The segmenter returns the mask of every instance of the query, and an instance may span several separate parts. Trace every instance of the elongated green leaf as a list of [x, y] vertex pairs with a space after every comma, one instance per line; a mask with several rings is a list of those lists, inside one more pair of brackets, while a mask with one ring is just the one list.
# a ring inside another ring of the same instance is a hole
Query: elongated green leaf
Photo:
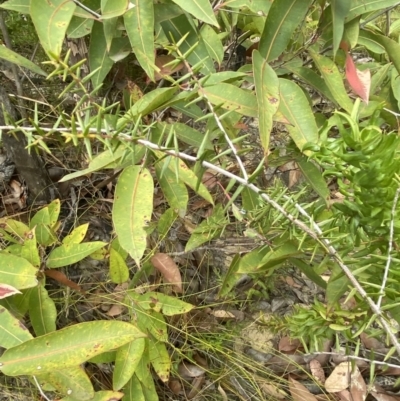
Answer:
[[[99, 391], [95, 392], [93, 397], [89, 399], [91, 400], [89, 401], [117, 401], [121, 399], [125, 395], [121, 392], [116, 392], [108, 390], [102, 390], [104, 391]], [[58, 401], [78, 401], [78, 399], [72, 396], [68, 396], [66, 397], [65, 397]]]
[[57, 57], [60, 55], [62, 49], [62, 45], [68, 26], [76, 7], [75, 3], [71, 1], [59, 0], [31, 0], [30, 5], [30, 15], [34, 24], [41, 44], [48, 55], [51, 53]]
[[144, 395], [144, 399], [147, 401], [160, 401], [154, 384], [154, 380], [151, 371], [148, 367], [150, 363], [150, 359], [148, 350], [149, 346], [148, 343], [148, 339], [146, 339], [146, 349], [140, 362], [136, 370], [136, 375], [139, 380], [142, 387], [142, 391]]
[[102, 12], [102, 20], [110, 19], [121, 16], [122, 15], [128, 10], [129, 6], [129, 0], [110, 0], [108, 1], [102, 1], [101, 14]]
[[128, 281], [129, 277], [129, 270], [127, 266], [123, 257], [115, 250], [112, 247], [110, 250], [110, 277], [113, 282], [117, 284], [120, 284]]
[[[212, 204], [214, 204], [213, 198], [205, 186], [205, 185], [200, 182], [197, 186], [198, 179], [194, 172], [180, 159], [178, 163], [178, 173], [179, 179], [183, 181], [186, 185], [193, 189], [196, 193]], [[175, 174], [175, 163], [169, 163], [168, 168], [171, 169]], [[160, 157], [163, 153], [159, 152], [156, 154]]]
[[295, 67], [287, 66], [287, 69], [297, 75], [302, 81], [311, 86], [317, 91], [322, 94], [325, 98], [335, 103], [336, 102], [333, 96], [325, 82], [319, 75], [310, 68], [302, 67]]
[[[180, 123], [174, 123], [173, 125], [165, 123], [159, 123], [160, 129], [164, 128], [168, 129], [173, 127], [175, 133], [179, 140], [183, 141], [185, 143], [195, 147], [200, 148], [204, 140], [205, 135], [199, 131], [191, 127], [186, 124]], [[214, 147], [210, 138], [204, 145], [205, 149], [213, 150]]]
[[123, 390], [124, 392], [124, 396], [123, 401], [148, 401], [145, 397], [142, 387], [141, 383], [135, 374], [132, 377]]
[[[103, 28], [106, 45], [107, 52], [110, 53], [111, 45], [114, 38], [115, 32], [117, 28], [118, 17], [113, 17], [115, 18], [105, 19], [103, 22]], [[110, 3], [112, 2], [107, 2]]]
[[364, 30], [360, 30], [358, 40], [358, 44], [365, 46], [367, 49], [375, 53], [380, 54], [384, 54], [386, 51], [385, 46], [384, 46], [376, 40], [375, 35], [372, 31]]
[[218, 64], [222, 63], [224, 55], [224, 49], [220, 38], [213, 28], [208, 25], [204, 25], [201, 29], [200, 33], [203, 40], [212, 59], [215, 60]]
[[253, 69], [255, 86], [258, 103], [259, 133], [265, 156], [269, 154], [269, 149], [270, 135], [273, 125], [273, 117], [277, 110], [278, 110], [280, 97], [279, 94], [279, 81], [277, 76], [273, 69], [268, 64], [266, 60], [262, 57], [258, 51], [254, 51], [252, 56], [253, 62]]
[[337, 103], [345, 110], [350, 113], [353, 108], [353, 104], [348, 95], [345, 88], [342, 77], [337, 67], [332, 60], [326, 57], [310, 51], [310, 54], [312, 57], [325, 82]]
[[317, 168], [315, 164], [303, 157], [304, 158], [298, 158], [296, 161], [305, 178], [318, 195], [326, 201], [329, 196], [330, 192], [325, 180], [322, 175], [321, 171]]
[[36, 225], [40, 223], [48, 225], [52, 227], [56, 224], [59, 216], [61, 206], [59, 198], [54, 200], [48, 206], [43, 208], [36, 213], [32, 218], [30, 222], [30, 228], [32, 228]]
[[194, 29], [195, 23], [191, 24], [189, 20], [190, 16], [186, 15], [181, 15], [171, 20], [161, 22], [162, 30], [170, 41], [171, 35], [175, 42], [180, 42], [185, 35], [187, 37], [183, 40], [179, 48], [183, 55], [191, 49], [191, 53], [186, 56], [186, 59], [192, 66], [201, 63], [200, 72], [205, 75], [215, 72], [214, 64], [208, 52], [207, 48], [198, 32]]
[[30, 10], [30, 6], [31, 0], [8, 0], [1, 4], [0, 3], [0, 8], [6, 9], [7, 10], [19, 12], [19, 13], [29, 15]]
[[316, 143], [318, 142], [318, 128], [313, 113], [305, 95], [298, 85], [291, 81], [283, 79], [279, 79], [281, 96], [280, 109], [283, 114], [289, 121], [293, 125], [287, 125], [287, 128], [292, 138], [300, 150], [307, 142]]
[[85, 224], [81, 225], [73, 230], [70, 234], [65, 237], [62, 241], [63, 244], [79, 244], [82, 242], [86, 235], [88, 227], [89, 227], [89, 222]]
[[214, 12], [209, 1], [210, 0], [194, 0], [190, 1], [184, 0], [171, 0], [179, 6], [184, 10], [191, 14], [196, 18], [208, 24], [215, 25], [213, 26], [219, 27], [218, 23], [214, 15]]
[[168, 382], [171, 369], [171, 360], [166, 347], [165, 343], [151, 340], [149, 338], [149, 354], [152, 366], [154, 370], [163, 383]]
[[142, 332], [146, 334], [150, 333], [157, 341], [166, 342], [168, 341], [168, 332], [166, 323], [163, 315], [159, 312], [150, 309], [144, 310], [140, 307], [136, 308], [134, 306], [134, 314], [138, 317], [135, 321], [138, 327]]
[[119, 347], [133, 340], [145, 336], [136, 327], [128, 323], [117, 321], [97, 321], [77, 324], [49, 334], [29, 340], [15, 347], [9, 349], [4, 353], [0, 359], [0, 369], [4, 374], [12, 376], [25, 375], [35, 375], [38, 373], [46, 373], [78, 365], [99, 354]]
[[165, 160], [159, 161], [156, 165], [156, 172], [159, 183], [164, 194], [171, 208], [173, 208], [177, 212], [179, 216], [183, 217], [186, 215], [186, 211], [189, 198], [188, 192], [186, 187], [184, 183], [177, 178], [175, 173], [165, 165], [168, 163], [175, 162], [168, 156]]
[[367, 31], [370, 39], [375, 41], [384, 47], [390, 59], [393, 63], [397, 71], [400, 73], [400, 45], [395, 41], [385, 36], [378, 34], [377, 34], [372, 31]]
[[87, 374], [81, 366], [72, 366], [64, 370], [56, 370], [43, 374], [37, 374], [36, 377], [42, 387], [47, 383], [51, 384], [57, 391], [64, 395], [70, 394], [70, 396], [75, 400], [93, 400], [94, 394], [93, 386]]
[[73, 39], [75, 39], [83, 37], [91, 33], [94, 21], [93, 19], [89, 18], [81, 18], [77, 17], [74, 15], [71, 20], [67, 30], [67, 34], [68, 38]]
[[172, 316], [178, 314], [186, 313], [193, 309], [194, 306], [179, 299], [175, 297], [170, 296], [160, 293], [152, 292], [148, 292], [144, 294], [138, 294], [132, 290], [127, 290], [125, 301], [127, 305], [132, 305], [133, 309], [137, 306], [145, 310], [151, 309], [157, 312], [161, 312], [167, 316]]
[[345, 19], [350, 9], [351, 5], [351, 1], [347, 0], [331, 0], [332, 23], [333, 25], [333, 52], [334, 56], [335, 56], [341, 42], [344, 30], [344, 25]]
[[31, 71], [39, 75], [46, 76], [48, 75], [39, 67], [29, 60], [4, 46], [0, 46], [0, 58], [5, 60], [9, 62], [20, 66], [30, 70]]
[[131, 256], [140, 267], [140, 260], [143, 255], [146, 248], [146, 240], [147, 234], [145, 228], [150, 224], [153, 207], [153, 196], [154, 186], [152, 177], [149, 171], [139, 166], [130, 166], [123, 171], [118, 180], [115, 192], [115, 199], [112, 213], [114, 226], [119, 239], [120, 244]]
[[36, 276], [38, 270], [30, 263], [26, 259], [1, 251], [0, 254], [0, 281], [2, 284], [6, 284], [16, 288], [20, 290], [21, 289], [33, 287], [37, 285], [38, 283]]
[[17, 256], [20, 256], [28, 261], [34, 266], [38, 268], [40, 267], [41, 259], [40, 261], [39, 251], [37, 245], [35, 232], [35, 228], [25, 233], [27, 234], [25, 238], [26, 238], [21, 248], [21, 253]]
[[232, 110], [244, 115], [252, 117], [257, 117], [258, 113], [257, 98], [249, 91], [237, 87], [231, 84], [225, 83], [221, 83], [214, 86], [207, 86], [199, 92], [199, 95], [205, 94], [212, 104], [218, 105], [227, 110]]
[[154, 52], [154, 10], [153, 1], [143, 0], [132, 0], [133, 8], [124, 14], [124, 21], [126, 30], [133, 50], [140, 64], [151, 80], [154, 80], [155, 50]]
[[270, 8], [260, 40], [259, 49], [260, 54], [269, 62], [277, 58], [283, 53], [292, 37], [294, 31], [303, 20], [313, 0], [274, 0]]
[[175, 88], [158, 88], [146, 94], [132, 106], [123, 118], [118, 121], [118, 128], [123, 125], [129, 120], [136, 119], [139, 115], [144, 116], [154, 111], [163, 105], [172, 98], [177, 89]]
[[361, 15], [368, 13], [372, 11], [379, 10], [379, 12], [386, 7], [390, 7], [397, 3], [395, 0], [352, 0], [350, 9], [347, 16], [347, 22]]
[[109, 56], [107, 49], [107, 42], [104, 33], [103, 27], [101, 23], [95, 21], [93, 25], [90, 42], [89, 51], [89, 60], [90, 70], [93, 71], [98, 70], [91, 78], [93, 87], [97, 87], [102, 84], [106, 76], [111, 69], [114, 63]]
[[49, 268], [55, 268], [70, 265], [79, 261], [83, 259], [106, 245], [107, 243], [99, 241], [92, 242], [87, 242], [80, 244], [70, 243], [72, 244], [64, 244], [58, 247], [51, 251], [47, 260], [46, 265]]
[[124, 345], [117, 350], [113, 375], [113, 386], [114, 390], [118, 390], [125, 386], [132, 377], [141, 358], [143, 354], [145, 347], [146, 342], [144, 338], [139, 338]]
[[27, 328], [12, 314], [4, 307], [0, 306], [0, 346], [7, 349], [18, 345], [33, 338], [32, 336]]
[[34, 329], [36, 336], [40, 336], [54, 331], [56, 330], [56, 325], [57, 311], [53, 300], [49, 296], [42, 282], [39, 285], [31, 289], [30, 291], [29, 314], [31, 323]]

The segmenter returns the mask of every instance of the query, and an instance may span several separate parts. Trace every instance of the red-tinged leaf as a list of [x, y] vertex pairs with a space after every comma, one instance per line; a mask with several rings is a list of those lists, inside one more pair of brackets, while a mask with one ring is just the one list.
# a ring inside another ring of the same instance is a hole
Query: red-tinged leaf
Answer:
[[165, 280], [169, 283], [173, 285], [175, 291], [182, 294], [182, 280], [180, 272], [178, 267], [171, 257], [169, 255], [162, 253], [157, 253], [151, 258], [151, 262], [156, 269], [160, 272]]
[[352, 58], [350, 54], [347, 54], [346, 59], [346, 77], [348, 82], [354, 93], [358, 95], [366, 104], [368, 104], [371, 82], [371, 75], [369, 69], [362, 71], [357, 69]]
[[289, 389], [292, 397], [294, 401], [318, 401], [316, 397], [302, 384], [296, 380], [289, 376], [288, 383], [289, 381]]
[[4, 284], [0, 284], [0, 299], [3, 299], [10, 296], [17, 294], [21, 294], [21, 292], [14, 287], [10, 285]]
[[63, 273], [57, 270], [45, 270], [45, 275], [72, 289], [82, 293], [86, 292], [76, 283], [68, 279], [66, 275]]

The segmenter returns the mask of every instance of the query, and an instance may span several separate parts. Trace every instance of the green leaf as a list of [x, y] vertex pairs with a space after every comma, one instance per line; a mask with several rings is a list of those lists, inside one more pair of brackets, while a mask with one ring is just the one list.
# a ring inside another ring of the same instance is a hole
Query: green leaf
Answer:
[[338, 49], [343, 36], [345, 19], [350, 9], [351, 5], [351, 1], [347, 0], [331, 0], [332, 23], [333, 25], [333, 56], [335, 57], [336, 53]]
[[213, 28], [208, 25], [204, 25], [200, 30], [200, 34], [203, 40], [212, 59], [216, 61], [219, 65], [222, 63], [224, 55], [224, 49], [220, 38]]
[[320, 275], [316, 273], [312, 266], [308, 263], [306, 263], [302, 260], [297, 258], [289, 258], [289, 263], [294, 265], [298, 268], [311, 280], [316, 284], [320, 286], [321, 288], [326, 289], [327, 285], [325, 281], [322, 279]]
[[162, 382], [166, 383], [169, 379], [171, 368], [171, 360], [166, 347], [165, 343], [148, 339], [149, 347], [149, 354], [152, 366], [154, 370]]
[[102, 1], [101, 6], [101, 14], [102, 12], [101, 18], [102, 20], [114, 18], [122, 15], [128, 10], [129, 6], [129, 0], [111, 0], [107, 1]]
[[289, 121], [293, 125], [287, 125], [287, 128], [292, 138], [300, 150], [307, 142], [318, 143], [318, 130], [313, 113], [305, 95], [298, 85], [291, 81], [284, 79], [279, 79], [281, 99], [279, 107], [282, 113]]
[[274, 0], [268, 13], [264, 29], [260, 38], [259, 51], [262, 57], [264, 57], [268, 62], [273, 60], [280, 56], [285, 50], [295, 30], [299, 24], [303, 22], [307, 12], [313, 1], [311, 0]]
[[136, 375], [138, 378], [142, 387], [143, 394], [146, 401], [159, 401], [159, 399], [155, 386], [153, 377], [150, 368], [149, 370], [150, 359], [148, 349], [149, 345], [146, 339], [146, 349], [136, 371]]
[[273, 117], [277, 110], [278, 110], [280, 97], [279, 88], [279, 81], [275, 72], [268, 64], [266, 60], [262, 57], [258, 51], [254, 51], [252, 56], [253, 62], [253, 69], [255, 86], [258, 103], [259, 132], [261, 143], [263, 147], [265, 156], [269, 154], [269, 149], [270, 135], [273, 124]]
[[393, 6], [396, 2], [393, 0], [351, 0], [351, 6], [349, 12], [347, 16], [347, 22], [357, 17], [371, 12], [372, 11], [378, 10], [380, 16], [381, 14], [381, 10], [387, 7]]
[[330, 192], [325, 180], [323, 177], [321, 172], [313, 162], [309, 161], [304, 157], [300, 158], [297, 158], [296, 161], [301, 171], [308, 182], [314, 190], [320, 197], [326, 201], [330, 194]]
[[326, 293], [326, 298], [329, 306], [333, 306], [349, 288], [350, 283], [348, 278], [340, 271], [338, 274], [339, 268], [336, 269], [336, 274], [332, 274], [327, 284]]
[[133, 340], [145, 336], [136, 327], [128, 323], [117, 321], [97, 321], [81, 323], [27, 341], [15, 347], [9, 349], [0, 357], [0, 369], [4, 374], [12, 376], [27, 375], [35, 375], [39, 373], [46, 373], [78, 365], [99, 354], [119, 347]]
[[289, 65], [285, 67], [290, 71], [297, 75], [302, 81], [311, 86], [317, 91], [322, 94], [325, 98], [335, 103], [336, 103], [335, 99], [329, 89], [324, 80], [315, 72], [312, 69], [304, 67], [293, 67]]
[[43, 284], [44, 283], [39, 283], [39, 285], [31, 289], [30, 290], [29, 315], [31, 323], [35, 332], [36, 336], [40, 336], [54, 331], [56, 330], [56, 325], [57, 311], [53, 299], [49, 297], [48, 293]]
[[[192, 66], [201, 63], [200, 73], [207, 75], [215, 72], [214, 64], [208, 52], [207, 48], [198, 32], [194, 28], [196, 25], [189, 15], [181, 15], [168, 21], [161, 22], [162, 28], [167, 38], [170, 40], [171, 36], [176, 43], [181, 41], [179, 48], [183, 55], [184, 54], [191, 50], [190, 54], [187, 54], [185, 58]], [[185, 37], [183, 41], [181, 39]]]
[[34, 24], [41, 44], [47, 54], [51, 57], [51, 53], [56, 57], [60, 56], [62, 46], [68, 26], [76, 7], [75, 3], [71, 1], [66, 2], [65, 0], [54, 0], [50, 1], [44, 0], [31, 0], [30, 5], [30, 15]]
[[115, 250], [112, 247], [109, 252], [110, 256], [110, 269], [109, 267], [110, 277], [111, 281], [117, 284], [120, 284], [129, 281], [129, 270], [127, 266], [123, 257]]
[[[173, 162], [168, 164], [168, 168], [175, 173], [176, 173], [175, 169], [177, 168], [178, 171], [177, 174], [180, 180], [184, 182], [185, 184], [191, 188], [199, 195], [209, 202], [209, 203], [214, 204], [213, 199], [211, 195], [203, 183], [202, 185], [201, 181], [198, 185], [198, 178], [195, 174], [183, 161], [179, 159], [177, 163]], [[154, 152], [160, 160], [164, 157], [163, 153], [159, 151], [154, 151]]]
[[46, 265], [49, 268], [55, 268], [70, 265], [79, 261], [83, 259], [106, 245], [107, 243], [99, 241], [92, 242], [87, 242], [80, 244], [64, 244], [58, 247], [51, 251], [47, 260]]
[[55, 200], [51, 202], [48, 206], [41, 209], [34, 215], [30, 221], [30, 228], [32, 228], [36, 225], [41, 223], [48, 225], [52, 227], [56, 224], [59, 216], [61, 204], [59, 199], [55, 199]]
[[196, 18], [208, 24], [216, 26], [218, 29], [219, 25], [214, 15], [214, 12], [209, 1], [210, 0], [194, 0], [190, 1], [184, 0], [171, 0], [179, 6], [184, 10], [191, 14]]
[[39, 75], [46, 76], [48, 75], [40, 68], [32, 62], [24, 57], [13, 51], [4, 46], [0, 46], [0, 59], [3, 59], [9, 62], [25, 68]]
[[123, 389], [124, 393], [123, 401], [148, 401], [145, 397], [142, 387], [141, 383], [137, 377], [136, 375], [133, 375], [130, 380], [127, 384]]
[[0, 282], [11, 286], [19, 290], [36, 286], [38, 283], [36, 276], [38, 270], [30, 263], [26, 259], [1, 251], [0, 254]]
[[114, 369], [113, 374], [113, 389], [118, 390], [127, 384], [133, 375], [142, 357], [145, 347], [145, 338], [139, 338], [124, 345], [117, 350]]
[[324, 56], [322, 56], [314, 52], [310, 51], [310, 54], [317, 68], [320, 72], [325, 82], [333, 96], [337, 104], [338, 104], [345, 110], [350, 114], [353, 108], [353, 103], [350, 99], [346, 91], [345, 87], [343, 83], [343, 79], [337, 67], [334, 62], [330, 59]]
[[130, 255], [134, 259], [138, 266], [140, 266], [140, 260], [144, 253], [147, 243], [147, 234], [145, 228], [150, 224], [153, 207], [153, 196], [154, 186], [151, 174], [148, 170], [139, 166], [130, 166], [123, 171], [118, 180], [116, 187], [112, 214], [114, 226], [119, 239], [120, 244]]
[[213, 86], [208, 86], [199, 91], [200, 96], [204, 94], [212, 104], [220, 106], [227, 110], [232, 110], [244, 115], [252, 117], [258, 117], [258, 111], [257, 98], [249, 91], [237, 87], [231, 84], [225, 83], [221, 83]]
[[362, 29], [364, 30], [360, 30], [357, 42], [359, 44], [366, 47], [369, 51], [379, 54], [384, 54], [386, 51], [385, 46], [384, 46], [376, 40], [374, 32], [366, 30]]
[[174, 209], [182, 219], [186, 214], [187, 206], [189, 199], [188, 191], [185, 185], [176, 175], [172, 170], [167, 167], [166, 163], [174, 163], [173, 157], [168, 157], [164, 159], [157, 162], [156, 167], [156, 172], [158, 180], [164, 195], [166, 198], [170, 207]]
[[[118, 18], [116, 16], [115, 18], [105, 19], [103, 22], [103, 26], [104, 36], [106, 43], [106, 48], [109, 56], [111, 59], [110, 53], [111, 45], [114, 38], [117, 27]], [[111, 3], [113, 2], [109, 2], [107, 3]]]
[[155, 51], [154, 44], [154, 10], [153, 1], [143, 0], [132, 0], [132, 3], [136, 6], [124, 14], [124, 21], [126, 30], [133, 50], [139, 63], [151, 80], [154, 80]]
[[150, 309], [144, 311], [142, 308], [138, 307], [139, 308], [134, 308], [134, 313], [137, 317], [135, 320], [137, 326], [142, 332], [146, 334], [150, 333], [156, 340], [163, 342], [168, 342], [168, 332], [167, 325], [165, 321], [164, 316], [159, 312]]
[[7, 10], [19, 12], [19, 13], [29, 15], [30, 11], [30, 6], [31, 0], [8, 0], [1, 4], [0, 3], [0, 8], [6, 9]]
[[33, 338], [32, 336], [27, 328], [23, 325], [21, 321], [19, 320], [4, 307], [0, 306], [0, 346], [7, 349], [18, 345]]
[[[185, 143], [195, 147], [200, 148], [204, 140], [205, 134], [191, 127], [186, 124], [180, 123], [169, 124], [165, 123], [159, 123], [161, 131], [164, 127], [168, 130], [172, 128], [179, 140]], [[208, 139], [204, 146], [205, 149], [211, 150], [215, 149], [210, 139]]]
[[179, 299], [175, 297], [170, 296], [160, 293], [152, 292], [148, 292], [144, 294], [139, 294], [132, 290], [128, 290], [126, 294], [125, 303], [128, 305], [132, 305], [134, 309], [136, 306], [141, 308], [147, 310], [151, 309], [157, 312], [161, 312], [167, 316], [173, 316], [179, 314], [187, 313], [194, 308], [194, 306]]
[[79, 244], [82, 242], [86, 235], [88, 227], [89, 227], [89, 223], [86, 223], [74, 229], [71, 234], [67, 235], [62, 241], [63, 245], [72, 244]]
[[130, 120], [137, 118], [140, 114], [142, 117], [154, 111], [165, 104], [167, 101], [171, 99], [174, 94], [177, 90], [176, 88], [157, 88], [147, 93], [131, 107], [124, 117], [118, 121], [118, 127], [123, 124], [129, 119]]
[[90, 69], [91, 72], [97, 70], [91, 78], [92, 83], [94, 88], [95, 88], [102, 84], [105, 78], [111, 69], [114, 63], [109, 56], [107, 49], [107, 42], [104, 34], [103, 25], [99, 22], [95, 21], [93, 25], [92, 32], [90, 37], [89, 56], [88, 54]]
[[39, 383], [42, 387], [46, 384], [51, 384], [56, 390], [62, 394], [70, 394], [70, 397], [76, 400], [93, 400], [94, 394], [93, 386], [85, 370], [80, 366], [72, 366], [64, 370], [57, 370], [43, 374], [37, 374], [36, 377]]
[[82, 18], [76, 17], [75, 14], [72, 18], [67, 30], [67, 35], [69, 39], [77, 39], [85, 36], [91, 33], [94, 21], [93, 19], [89, 18]]
[[26, 234], [26, 238], [21, 248], [20, 254], [16, 256], [20, 256], [28, 261], [34, 266], [38, 268], [40, 267], [41, 259], [40, 261], [39, 251], [37, 245], [35, 231], [33, 228], [32, 230], [27, 232]]
[[385, 36], [378, 34], [377, 34], [372, 31], [368, 31], [368, 35], [370, 39], [375, 41], [384, 47], [390, 59], [393, 63], [397, 71], [400, 73], [400, 45], [395, 41]]

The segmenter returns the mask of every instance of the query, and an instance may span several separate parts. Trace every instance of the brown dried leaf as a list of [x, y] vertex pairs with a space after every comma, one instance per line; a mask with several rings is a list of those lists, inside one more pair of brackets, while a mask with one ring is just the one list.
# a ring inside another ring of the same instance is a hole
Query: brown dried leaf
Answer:
[[301, 342], [297, 339], [290, 339], [290, 337], [286, 336], [285, 336], [280, 339], [278, 346], [279, 351], [286, 353], [293, 353], [301, 346]]
[[288, 395], [276, 385], [274, 385], [266, 383], [260, 383], [260, 388], [262, 392], [268, 396], [272, 397], [275, 400], [286, 400]]
[[330, 393], [336, 393], [346, 389], [349, 387], [352, 367], [350, 362], [343, 362], [337, 365], [329, 377], [326, 379], [325, 386], [326, 391]]
[[310, 370], [312, 375], [317, 382], [321, 384], [324, 384], [326, 380], [324, 370], [320, 362], [316, 359], [314, 359], [310, 361]]
[[296, 380], [291, 376], [290, 375], [288, 380], [289, 384], [289, 389], [291, 394], [294, 401], [317, 401], [317, 398], [302, 384]]
[[60, 271], [58, 270], [52, 269], [48, 269], [50, 270], [45, 270], [45, 275], [49, 277], [70, 288], [80, 292], [84, 295], [85, 292], [78, 284], [68, 279], [66, 275]]
[[371, 337], [367, 334], [365, 333], [361, 333], [360, 336], [360, 338], [364, 346], [368, 349], [372, 349], [374, 350], [381, 349], [385, 348], [385, 345], [383, 344], [377, 339], [373, 337]]
[[175, 60], [174, 56], [168, 55], [160, 55], [155, 58], [155, 64], [160, 70], [159, 72], [155, 72], [155, 76], [154, 76], [156, 81], [160, 80], [166, 76], [170, 76], [174, 73], [180, 70], [184, 67], [184, 63], [182, 62], [181, 62], [173, 68], [171, 66], [167, 66], [165, 65]]
[[165, 281], [173, 285], [174, 292], [182, 293], [182, 281], [181, 274], [178, 267], [172, 258], [168, 255], [164, 253], [157, 253], [151, 258], [151, 262], [156, 269], [160, 272], [163, 277]]
[[400, 396], [393, 395], [387, 394], [383, 388], [377, 385], [374, 385], [373, 390], [370, 391], [370, 395], [371, 393], [375, 398], [378, 401], [400, 401]]
[[182, 386], [179, 380], [175, 379], [170, 379], [169, 383], [168, 384], [169, 389], [176, 395], [178, 395], [180, 394], [182, 390]]
[[367, 387], [359, 369], [356, 367], [354, 372], [352, 373], [351, 378], [350, 392], [352, 397], [352, 401], [365, 401], [366, 397], [368, 393], [367, 391]]

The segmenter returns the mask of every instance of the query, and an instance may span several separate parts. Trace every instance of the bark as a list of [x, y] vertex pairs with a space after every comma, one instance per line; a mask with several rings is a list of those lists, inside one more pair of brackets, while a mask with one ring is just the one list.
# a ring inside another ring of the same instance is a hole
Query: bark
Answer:
[[[28, 186], [29, 191], [28, 202], [32, 202], [49, 203], [54, 197], [54, 185], [49, 176], [42, 160], [38, 154], [33, 149], [30, 154], [26, 148], [27, 142], [25, 135], [21, 132], [11, 134], [3, 129], [2, 141], [7, 154], [8, 158], [12, 160], [19, 174], [25, 181]], [[0, 102], [3, 106], [3, 108], [0, 107], [0, 125], [5, 125], [3, 110], [15, 120], [18, 120], [18, 116], [14, 106], [10, 101], [8, 95], [4, 89], [0, 86]]]

